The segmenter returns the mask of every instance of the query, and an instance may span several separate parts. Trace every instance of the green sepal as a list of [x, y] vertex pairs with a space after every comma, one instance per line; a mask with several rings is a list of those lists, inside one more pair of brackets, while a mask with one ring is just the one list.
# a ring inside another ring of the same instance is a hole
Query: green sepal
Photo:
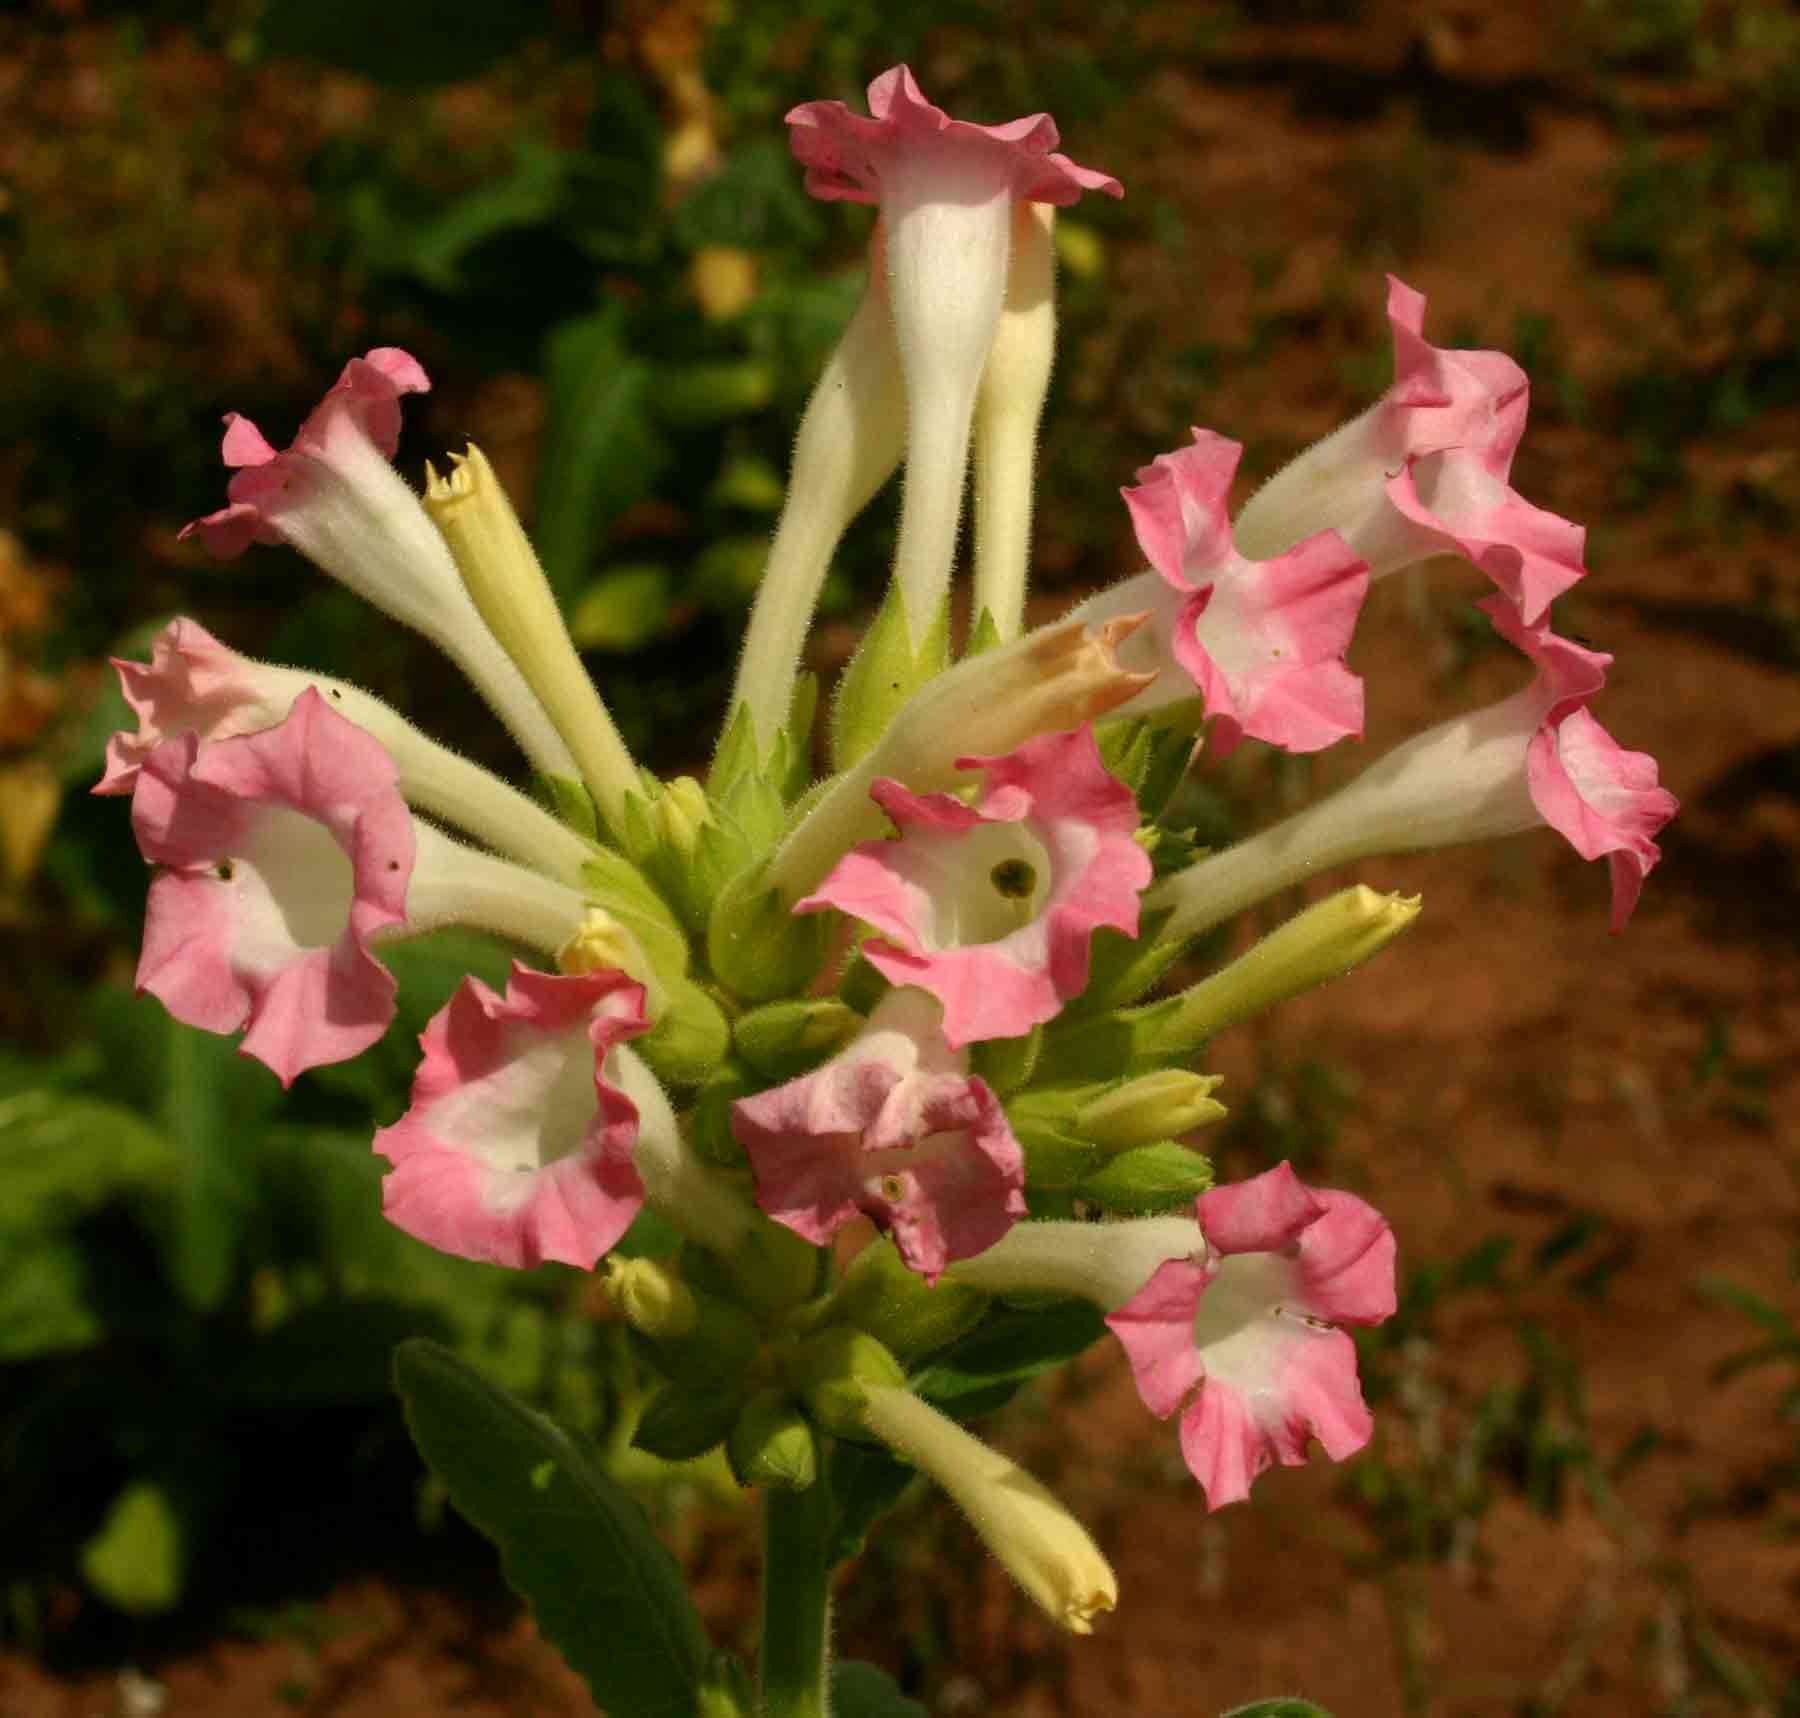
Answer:
[[891, 982], [858, 951], [847, 964], [838, 988], [838, 999], [864, 1016], [870, 1015], [892, 988]]
[[1089, 982], [1081, 994], [1069, 1001], [1059, 1019], [1073, 1021], [1127, 1005], [1147, 994], [1183, 957], [1189, 945], [1181, 939], [1163, 940], [1161, 934], [1172, 916], [1173, 908], [1142, 912], [1138, 937], [1132, 938], [1108, 926], [1096, 930], [1091, 945]]
[[984, 607], [972, 628], [961, 658], [965, 660], [979, 656], [996, 647], [1002, 642], [1000, 632], [991, 612]]
[[1026, 1188], [1031, 1197], [1030, 1205], [1033, 1216], [1042, 1216], [1037, 1196], [1041, 1193], [1072, 1191], [1078, 1183], [1105, 1161], [1105, 1154], [1097, 1145], [1070, 1135], [1042, 1131], [1028, 1143], [1021, 1140]]
[[565, 825], [588, 840], [597, 842], [600, 838], [599, 820], [594, 802], [586, 786], [577, 779], [539, 772], [534, 778], [534, 784], [547, 808]]
[[891, 582], [881, 607], [842, 676], [832, 714], [831, 751], [832, 767], [839, 772], [851, 767], [874, 749], [897, 711], [917, 690], [948, 666], [949, 602], [941, 603], [916, 651], [913, 645], [903, 597], [897, 583]]
[[877, 1339], [863, 1331], [840, 1325], [828, 1328], [807, 1339], [788, 1357], [787, 1376], [790, 1387], [800, 1394], [813, 1421], [829, 1434], [854, 1441], [875, 1442], [864, 1426], [863, 1417], [869, 1388], [905, 1388], [905, 1375], [898, 1361]]
[[834, 998], [793, 998], [766, 1004], [740, 1015], [733, 1028], [733, 1044], [743, 1062], [768, 1081], [783, 1082], [820, 1064], [855, 1035], [864, 1023], [863, 1016]]
[[1181, 1027], [1182, 998], [1175, 996], [1067, 1024], [1055, 1023], [1048, 1035], [1046, 1055], [1059, 1072], [1081, 1079], [1126, 1076], [1180, 1063], [1199, 1050], [1205, 1041]]
[[827, 914], [795, 915], [779, 891], [764, 884], [755, 872], [742, 874], [722, 892], [713, 909], [707, 932], [707, 951], [712, 970], [731, 991], [748, 1002], [768, 1001], [803, 992], [825, 960], [830, 932]]
[[849, 1269], [830, 1304], [832, 1320], [862, 1329], [880, 1342], [908, 1367], [953, 1343], [980, 1322], [990, 1303], [988, 1295], [946, 1277], [932, 1285], [904, 1264], [891, 1242], [884, 1238], [864, 1248]]
[[725, 798], [739, 779], [746, 774], [761, 774], [763, 765], [753, 719], [747, 704], [739, 703], [732, 713], [714, 755], [707, 777], [708, 794], [717, 802]]
[[807, 1490], [818, 1478], [819, 1464], [817, 1442], [812, 1428], [789, 1391], [768, 1387], [753, 1394], [745, 1404], [729, 1434], [725, 1452], [733, 1474], [741, 1485], [757, 1488], [770, 1487], [793, 1491]]
[[394, 1373], [414, 1441], [462, 1514], [499, 1547], [506, 1579], [531, 1605], [539, 1628], [586, 1681], [600, 1707], [637, 1718], [691, 1718], [713, 1652], [686, 1591], [681, 1570], [653, 1531], [641, 1505], [603, 1471], [593, 1455], [553, 1421], [497, 1388], [446, 1348], [417, 1338], [399, 1345]]
[[695, 1325], [680, 1336], [641, 1337], [657, 1366], [674, 1382], [698, 1389], [739, 1389], [761, 1349], [761, 1333], [755, 1318], [735, 1300], [701, 1289], [687, 1272], [687, 1255], [683, 1255], [685, 1286], [696, 1307]]
[[1018, 1037], [980, 1041], [974, 1045], [971, 1060], [972, 1072], [983, 1079], [998, 1095], [1004, 1097], [1025, 1087], [1037, 1067], [1044, 1040], [1042, 1027], [1033, 1027], [1029, 1032]]
[[1102, 759], [1109, 772], [1132, 790], [1145, 821], [1153, 822], [1162, 815], [1186, 773], [1194, 749], [1195, 731], [1181, 722], [1171, 725], [1168, 711], [1159, 711], [1154, 718], [1134, 718], [1102, 723], [1095, 732]]
[[664, 1084], [684, 1088], [701, 1086], [725, 1059], [731, 1044], [731, 1028], [720, 1005], [693, 980], [683, 977], [665, 985], [665, 1005], [651, 1030], [632, 1045]]
[[689, 942], [672, 910], [635, 865], [621, 854], [601, 847], [583, 866], [583, 886], [587, 897], [617, 918], [636, 938], [658, 975], [668, 982], [686, 973], [689, 961]]
[[797, 676], [790, 704], [788, 724], [770, 768], [785, 798], [791, 800], [799, 796], [813, 776], [813, 741], [821, 695], [821, 682], [818, 673], [806, 670]]
[[767, 1316], [786, 1314], [819, 1293], [829, 1254], [782, 1225], [769, 1222], [754, 1226], [740, 1251], [724, 1262], [735, 1294]]
[[1074, 1187], [1076, 1196], [1101, 1208], [1110, 1215], [1135, 1217], [1163, 1214], [1190, 1204], [1214, 1184], [1213, 1164], [1207, 1157], [1171, 1140], [1138, 1147], [1117, 1154]]
[[765, 1084], [738, 1060], [728, 1057], [718, 1065], [696, 1095], [687, 1119], [687, 1135], [696, 1152], [712, 1167], [729, 1171], [747, 1170], [747, 1157], [731, 1128], [731, 1110], [737, 1100], [761, 1090]]
[[746, 1400], [743, 1388], [724, 1388], [711, 1384], [700, 1388], [672, 1382], [659, 1390], [646, 1407], [631, 1438], [633, 1446], [666, 1461], [683, 1461], [697, 1458], [726, 1440]]

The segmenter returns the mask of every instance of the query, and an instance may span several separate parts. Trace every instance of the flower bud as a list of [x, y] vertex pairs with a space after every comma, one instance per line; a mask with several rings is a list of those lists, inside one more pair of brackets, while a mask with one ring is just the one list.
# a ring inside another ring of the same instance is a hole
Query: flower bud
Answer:
[[1092, 1632], [1092, 1617], [1117, 1605], [1117, 1578], [1087, 1532], [1047, 1489], [1009, 1458], [992, 1449], [900, 1385], [867, 1387], [861, 1412], [863, 1435], [881, 1442], [935, 1479], [959, 1506], [988, 1548], [1032, 1599], [1060, 1626], [1078, 1635]]
[[723, 891], [716, 904], [707, 931], [708, 956], [715, 975], [735, 994], [751, 1002], [770, 999], [804, 990], [824, 959], [829, 924], [822, 916], [794, 917], [782, 896], [753, 872]]
[[867, 1333], [902, 1361], [910, 1364], [949, 1345], [980, 1322], [990, 1302], [986, 1295], [943, 1277], [932, 1284], [905, 1264], [892, 1244], [884, 1239], [865, 1247], [850, 1267], [831, 1303], [832, 1317]]
[[1073, 1120], [1075, 1135], [1111, 1150], [1125, 1150], [1173, 1138], [1224, 1117], [1226, 1109], [1211, 1096], [1223, 1078], [1167, 1068], [1126, 1082], [1081, 1106]]
[[1127, 1217], [1155, 1216], [1188, 1207], [1214, 1183], [1213, 1166], [1208, 1158], [1172, 1140], [1162, 1140], [1125, 1150], [1076, 1184], [1075, 1195], [1111, 1215]]
[[816, 1440], [811, 1427], [788, 1392], [770, 1387], [752, 1394], [731, 1430], [727, 1445], [727, 1457], [735, 1477], [745, 1487], [769, 1487], [797, 1491], [808, 1489], [817, 1477], [818, 1466]]
[[648, 1010], [656, 1014], [661, 993], [651, 965], [636, 937], [605, 907], [589, 905], [575, 933], [557, 954], [557, 970], [573, 976], [611, 970], [623, 971], [655, 993]]
[[650, 816], [656, 835], [683, 855], [692, 855], [701, 832], [711, 819], [711, 812], [703, 785], [691, 775], [680, 775], [665, 783], [661, 794], [651, 805]]
[[428, 466], [425, 505], [448, 545], [462, 581], [483, 619], [517, 667], [562, 736], [606, 823], [617, 831], [625, 796], [636, 785], [636, 770], [614, 724], [580, 662], [543, 569], [505, 493], [485, 456], [472, 443], [464, 455], [452, 455], [453, 467], [447, 479]]
[[746, 1064], [770, 1081], [784, 1081], [816, 1065], [856, 1035], [864, 1023], [862, 1015], [834, 998], [780, 1000], [740, 1015], [733, 1028], [733, 1043]]
[[730, 1047], [730, 1028], [719, 1006], [707, 992], [689, 978], [678, 978], [666, 988], [664, 1003], [650, 1033], [637, 1042], [636, 1049], [664, 1084], [681, 1087], [699, 1086], [724, 1059]]
[[698, 1323], [699, 1311], [695, 1295], [677, 1275], [657, 1260], [642, 1258], [622, 1258], [614, 1254], [605, 1261], [604, 1291], [633, 1329], [652, 1340], [677, 1339], [690, 1334]]
[[840, 1324], [829, 1328], [806, 1340], [790, 1359], [788, 1375], [792, 1387], [800, 1393], [813, 1420], [831, 1435], [858, 1441], [874, 1441], [863, 1420], [872, 1393], [883, 1389], [904, 1392], [905, 1376], [894, 1355], [873, 1336]]

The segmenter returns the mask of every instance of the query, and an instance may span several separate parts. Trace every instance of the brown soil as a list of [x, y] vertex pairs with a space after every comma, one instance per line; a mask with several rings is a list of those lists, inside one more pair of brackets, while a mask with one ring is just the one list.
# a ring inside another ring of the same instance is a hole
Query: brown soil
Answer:
[[[848, 1649], [923, 1672], [937, 1713], [1208, 1715], [1258, 1695], [1303, 1691], [1342, 1718], [1491, 1718], [1528, 1710], [1580, 1718], [1754, 1710], [1711, 1691], [1704, 1670], [1711, 1642], [1783, 1676], [1800, 1660], [1800, 1514], [1769, 1479], [1794, 1450], [1774, 1368], [1714, 1384], [1711, 1370], [1756, 1333], [1694, 1286], [1716, 1274], [1794, 1307], [1800, 1156], [1796, 1156], [1800, 805], [1768, 759], [1800, 740], [1800, 680], [1690, 626], [1657, 625], [1658, 604], [1750, 604], [1768, 581], [1795, 597], [1792, 543], [1751, 524], [1729, 547], [1696, 531], [1678, 504], [1625, 516], [1614, 501], [1620, 456], [1596, 431], [1534, 425], [1516, 476], [1533, 500], [1593, 525], [1592, 573], [1564, 620], [1618, 655], [1600, 715], [1621, 743], [1652, 752], [1685, 807], [1628, 934], [1607, 935], [1605, 878], [1550, 835], [1364, 867], [1363, 880], [1425, 896], [1417, 929], [1368, 969], [1218, 1043], [1212, 1063], [1240, 1104], [1255, 1082], [1309, 1059], [1355, 1078], [1355, 1103], [1315, 1175], [1359, 1190], [1390, 1216], [1409, 1263], [1455, 1257], [1491, 1235], [1512, 1236], [1515, 1291], [1450, 1301], [1383, 1419], [1378, 1457], [1408, 1471], [1458, 1435], [1483, 1390], [1522, 1376], [1519, 1319], [1535, 1319], [1578, 1359], [1590, 1439], [1604, 1465], [1647, 1430], [1659, 1439], [1599, 1506], [1573, 1486], [1558, 1520], [1509, 1491], [1435, 1564], [1378, 1564], [1369, 1523], [1326, 1463], [1262, 1480], [1253, 1505], [1210, 1517], [1176, 1455], [1174, 1432], [1144, 1415], [1116, 1353], [1096, 1353], [1002, 1428], [1091, 1525], [1119, 1570], [1122, 1609], [1088, 1642], [1058, 1638], [1008, 1587], [946, 1510], [914, 1511], [901, 1565], [854, 1570], [844, 1600]], [[1120, 302], [1172, 352], [1194, 333], [1239, 342], [1250, 314], [1336, 302], [1346, 226], [1345, 173], [1378, 179], [1418, 131], [1406, 103], [1353, 125], [1297, 115], [1290, 81], [1238, 82], [1169, 70], [1135, 117], [1165, 139], [1131, 190], [1177, 200], [1193, 234], [1184, 256], [1146, 248], [1114, 259]], [[1555, 312], [1577, 373], [1602, 375], [1644, 338], [1654, 306], [1646, 284], [1591, 274], [1579, 249], [1615, 141], [1576, 104], [1520, 99], [1529, 147], [1503, 154], [1465, 142], [1433, 145], [1447, 175], [1401, 273], [1430, 296], [1435, 331], [1471, 317], [1501, 340], [1520, 309]], [[363, 1581], [330, 1595], [324, 1644], [221, 1642], [152, 1666], [172, 1718], [458, 1713], [467, 1718], [554, 1718], [587, 1710], [581, 1688], [522, 1620], [496, 1625], [443, 1597]], [[1355, 651], [1371, 697], [1367, 755], [1446, 713], [1511, 689], [1509, 665], [1488, 655], [1445, 690], [1449, 601], [1473, 593], [1448, 567], [1375, 593]], [[1330, 327], [1192, 403], [1195, 420], [1293, 448], [1337, 422], [1349, 399], [1329, 368], [1340, 338]], [[1525, 8], [1462, 9], [1429, 51], [1503, 80], [1556, 73]], [[1281, 53], [1382, 77], [1417, 47], [1413, 8], [1367, 8], [1364, 30], [1282, 34]], [[61, 1681], [1, 1660], [2, 1718], [87, 1718], [136, 1710], [111, 1673]], [[692, 1536], [708, 1616], [728, 1643], [748, 1626], [750, 1557], [725, 1523]], [[1717, 501], [1800, 427], [1765, 417], [1697, 462], [1700, 493]], [[1583, 1213], [1613, 1269], [1600, 1293], [1572, 1294], [1568, 1268], [1533, 1267], [1534, 1249]], [[1292, 253], [1276, 288], [1256, 298], [1245, 259], [1265, 249]], [[1379, 269], [1357, 269], [1357, 348], [1368, 349]], [[1358, 765], [1350, 746], [1321, 761], [1314, 783], [1337, 782]], [[1265, 49], [1253, 32], [1232, 41], [1250, 75]], [[1724, 1071], [1698, 1077], [1723, 1031]], [[1082, 159], [1131, 160], [1095, 144]]]

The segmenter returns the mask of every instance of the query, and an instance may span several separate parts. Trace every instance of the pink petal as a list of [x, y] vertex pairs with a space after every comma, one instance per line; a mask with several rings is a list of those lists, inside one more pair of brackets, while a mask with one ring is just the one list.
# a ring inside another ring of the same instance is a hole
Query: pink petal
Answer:
[[413, 826], [387, 752], [308, 689], [279, 726], [204, 746], [193, 733], [164, 740], [143, 758], [133, 797], [133, 827], [145, 859], [166, 869], [152, 882], [137, 987], [157, 995], [177, 1018], [212, 1031], [248, 1030], [241, 1050], [266, 1062], [286, 1084], [305, 1068], [350, 1058], [380, 1037], [392, 1015], [394, 982], [369, 947], [376, 933], [402, 924], [414, 853]]
[[1182, 1417], [1179, 1437], [1185, 1463], [1201, 1484], [1210, 1510], [1247, 1499], [1252, 1480], [1273, 1465], [1304, 1465], [1310, 1439], [1317, 1439], [1331, 1460], [1343, 1460], [1367, 1445], [1374, 1425], [1359, 1388], [1354, 1345], [1346, 1334], [1289, 1324], [1272, 1350], [1266, 1386], [1249, 1392], [1219, 1378], [1206, 1378]]
[[1178, 611], [1169, 648], [1200, 690], [1215, 724], [1214, 749], [1227, 752], [1246, 735], [1297, 752], [1313, 752], [1363, 730], [1362, 688], [1343, 660], [1368, 584], [1368, 568], [1330, 531], [1310, 537], [1269, 561], [1250, 561], [1235, 551], [1226, 505], [1241, 448], [1224, 438], [1195, 428], [1193, 445], [1159, 457], [1138, 473], [1138, 484], [1122, 491], [1145, 555], [1173, 589], [1193, 593]]
[[1527, 756], [1527, 775], [1533, 800], [1546, 822], [1564, 836], [1585, 860], [1608, 856], [1613, 886], [1612, 931], [1621, 932], [1630, 918], [1646, 875], [1661, 859], [1655, 836], [1679, 808], [1675, 797], [1659, 785], [1657, 764], [1649, 755], [1621, 748], [1584, 706], [1541, 728], [1531, 741]]
[[948, 1263], [984, 1251], [1024, 1214], [1022, 1155], [998, 1100], [984, 1082], [961, 1071], [938, 1032], [921, 1021], [915, 993], [898, 992], [878, 1010], [865, 1034], [820, 1069], [733, 1105], [732, 1130], [750, 1157], [760, 1207], [772, 1218], [819, 1245], [861, 1212], [889, 1231], [908, 1266], [933, 1281]]
[[1202, 1263], [1186, 1259], [1165, 1260], [1138, 1293], [1105, 1318], [1126, 1351], [1141, 1399], [1159, 1419], [1173, 1414], [1205, 1374], [1204, 1360], [1193, 1342], [1193, 1317], [1205, 1288], [1215, 1272]]
[[1068, 206], [1090, 189], [1121, 197], [1123, 188], [1111, 176], [1080, 166], [1054, 150], [1059, 139], [1053, 119], [1042, 113], [990, 127], [956, 120], [926, 101], [910, 70], [902, 64], [877, 77], [867, 89], [871, 117], [858, 116], [840, 101], [813, 101], [793, 108], [786, 117], [794, 157], [806, 167], [806, 190], [824, 200], [880, 201], [884, 169], [897, 153], [915, 153], [925, 148], [954, 151], [992, 163], [1006, 177], [1014, 198]]
[[92, 791], [98, 795], [130, 793], [143, 760], [165, 737], [191, 731], [207, 741], [248, 730], [233, 719], [247, 719], [250, 728], [271, 725], [280, 715], [267, 709], [249, 674], [248, 662], [185, 616], [172, 621], [155, 639], [149, 664], [113, 657], [123, 697], [139, 723], [135, 733], [117, 732], [108, 741], [105, 773]]
[[[892, 982], [928, 990], [943, 1005], [945, 1038], [953, 1048], [977, 1040], [1021, 1035], [1058, 1013], [1064, 1000], [1086, 988], [1092, 933], [1102, 925], [1136, 935], [1140, 893], [1151, 879], [1150, 860], [1135, 839], [1138, 815], [1132, 794], [1105, 770], [1089, 726], [1035, 738], [1005, 758], [959, 758], [958, 768], [980, 768], [987, 774], [981, 797], [970, 807], [948, 794], [916, 795], [888, 780], [871, 790], [898, 826], [899, 838], [854, 847], [795, 912], [837, 908], [873, 926], [886, 938], [865, 943], [864, 954]], [[995, 876], [1002, 862], [1022, 859], [1035, 879], [1023, 922], [1003, 899]]]
[[424, 1053], [406, 1116], [376, 1134], [373, 1148], [394, 1165], [384, 1180], [383, 1211], [397, 1226], [439, 1250], [512, 1268], [530, 1268], [549, 1258], [589, 1270], [618, 1241], [642, 1207], [645, 1194], [633, 1161], [639, 1114], [630, 1099], [606, 1077], [606, 1057], [613, 1047], [647, 1030], [643, 988], [619, 971], [567, 976], [537, 972], [515, 962], [503, 997], [472, 977], [464, 982], [420, 1037]]
[[1305, 1229], [1326, 1214], [1322, 1199], [1297, 1178], [1289, 1163], [1285, 1162], [1244, 1182], [1213, 1188], [1198, 1199], [1195, 1213], [1211, 1250], [1223, 1255], [1277, 1251], [1293, 1244]]

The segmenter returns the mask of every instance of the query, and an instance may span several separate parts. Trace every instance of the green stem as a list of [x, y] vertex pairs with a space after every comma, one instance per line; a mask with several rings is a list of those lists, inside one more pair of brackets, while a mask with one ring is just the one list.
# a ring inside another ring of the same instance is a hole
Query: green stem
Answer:
[[831, 1572], [826, 1550], [831, 1511], [829, 1490], [823, 1475], [801, 1493], [772, 1488], [766, 1490], [761, 1661], [761, 1718], [828, 1718], [827, 1671]]

